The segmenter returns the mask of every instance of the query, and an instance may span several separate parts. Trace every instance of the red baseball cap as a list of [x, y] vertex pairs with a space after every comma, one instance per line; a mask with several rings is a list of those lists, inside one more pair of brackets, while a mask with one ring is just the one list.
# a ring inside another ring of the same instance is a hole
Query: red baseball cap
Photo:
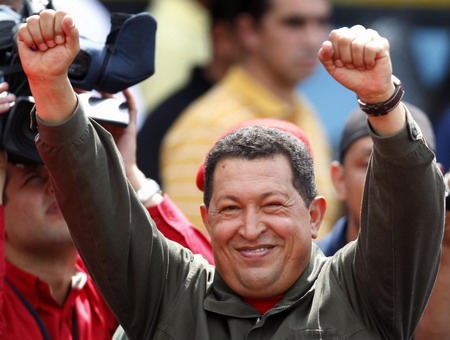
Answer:
[[[259, 126], [271, 128], [275, 128], [289, 133], [301, 140], [305, 144], [308, 149], [311, 156], [313, 159], [313, 151], [311, 145], [307, 136], [299, 127], [292, 123], [287, 121], [269, 118], [262, 118], [260, 119], [254, 119], [241, 122], [233, 126], [224, 132], [216, 141], [216, 142], [224, 137], [229, 134], [241, 128], [253, 126]], [[196, 184], [198, 188], [202, 191], [204, 190], [204, 168], [206, 159], [206, 155], [204, 159], [201, 163], [197, 172], [196, 180]]]

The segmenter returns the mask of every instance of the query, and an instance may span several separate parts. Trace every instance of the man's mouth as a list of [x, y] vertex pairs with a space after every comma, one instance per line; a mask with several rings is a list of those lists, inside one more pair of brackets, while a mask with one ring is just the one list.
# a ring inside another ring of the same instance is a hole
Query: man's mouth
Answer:
[[273, 246], [259, 246], [255, 247], [243, 247], [238, 249], [239, 253], [245, 257], [251, 258], [264, 256], [270, 253], [275, 247]]
[[264, 251], [272, 248], [268, 247], [260, 247], [262, 248], [250, 249], [245, 249], [241, 251], [248, 252], [257, 252]]

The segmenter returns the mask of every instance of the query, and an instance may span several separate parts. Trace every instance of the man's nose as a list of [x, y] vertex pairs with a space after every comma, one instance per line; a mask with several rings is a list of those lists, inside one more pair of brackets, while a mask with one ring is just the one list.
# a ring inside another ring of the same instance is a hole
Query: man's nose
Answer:
[[245, 209], [243, 216], [242, 225], [239, 231], [242, 237], [248, 240], [255, 240], [267, 229], [266, 225], [262, 220], [261, 212], [257, 209], [253, 208], [251, 209]]
[[308, 47], [313, 48], [318, 50], [320, 47], [326, 36], [327, 30], [326, 26], [317, 21], [312, 20], [312, 21], [307, 23], [304, 28], [303, 37], [304, 41], [306, 42]]

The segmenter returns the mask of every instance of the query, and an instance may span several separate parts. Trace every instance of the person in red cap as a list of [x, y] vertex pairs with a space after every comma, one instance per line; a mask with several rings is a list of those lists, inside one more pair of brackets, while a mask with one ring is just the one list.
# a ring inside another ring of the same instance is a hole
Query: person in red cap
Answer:
[[63, 12], [44, 11], [19, 28], [18, 43], [20, 58], [36, 103], [32, 116], [36, 118], [39, 129], [36, 145], [50, 173], [57, 200], [80, 252], [103, 295], [129, 337], [133, 339], [272, 339], [306, 338], [379, 339], [411, 339], [436, 279], [443, 231], [445, 187], [441, 173], [418, 125], [402, 101], [403, 91], [401, 83], [393, 77], [388, 41], [375, 31], [358, 26], [333, 30], [321, 47], [318, 57], [329, 73], [342, 85], [354, 91], [367, 118], [375, 148], [367, 172], [361, 218], [361, 236], [332, 257], [326, 257], [312, 241], [317, 235], [326, 210], [326, 199], [316, 191], [313, 161], [306, 145], [292, 134], [273, 128], [254, 126], [242, 128], [221, 138], [208, 153], [205, 167], [204, 204], [201, 208], [201, 215], [211, 237], [215, 266], [159, 233], [125, 176], [122, 160], [109, 133], [86, 117], [67, 77], [67, 70], [79, 50], [79, 35], [71, 17]]

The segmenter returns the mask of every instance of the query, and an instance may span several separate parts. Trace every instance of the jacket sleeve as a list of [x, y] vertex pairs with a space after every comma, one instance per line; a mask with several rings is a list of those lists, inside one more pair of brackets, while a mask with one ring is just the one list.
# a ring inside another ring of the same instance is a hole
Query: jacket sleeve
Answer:
[[158, 318], [170, 304], [170, 298], [178, 294], [181, 284], [192, 271], [205, 272], [204, 268], [210, 268], [206, 260], [199, 259], [193, 262], [194, 255], [187, 249], [163, 237], [156, 227], [148, 212], [138, 199], [132, 187], [126, 178], [120, 155], [110, 134], [94, 121], [84, 115], [83, 108], [79, 105], [72, 116], [65, 122], [57, 126], [46, 125], [38, 119], [39, 131], [36, 141], [37, 148], [50, 173], [52, 183], [58, 203], [72, 234], [74, 241], [87, 268], [95, 282], [117, 319], [129, 335], [138, 338], [150, 337], [154, 333]]
[[355, 305], [367, 325], [389, 339], [410, 339], [426, 304], [435, 280], [439, 263], [444, 221], [444, 188], [442, 175], [436, 164], [433, 152], [428, 148], [419, 128], [408, 112], [406, 127], [394, 136], [380, 137], [371, 132], [374, 147], [366, 178], [361, 215], [361, 227], [360, 234], [354, 246], [348, 248], [353, 250], [353, 271], [351, 276], [355, 278]]

